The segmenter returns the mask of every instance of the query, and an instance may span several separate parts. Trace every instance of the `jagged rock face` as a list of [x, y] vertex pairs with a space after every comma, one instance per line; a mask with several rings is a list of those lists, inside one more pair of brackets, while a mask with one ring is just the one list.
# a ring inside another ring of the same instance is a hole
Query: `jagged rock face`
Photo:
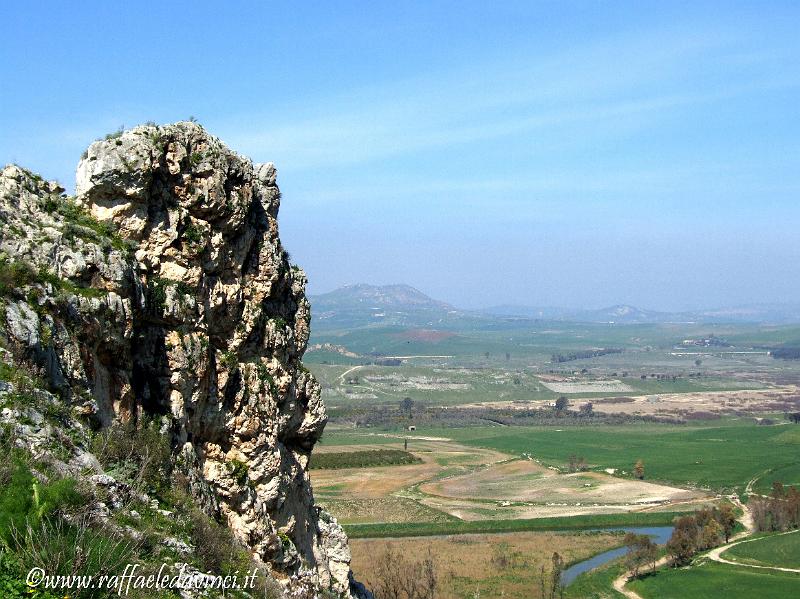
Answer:
[[[342, 528], [326, 517], [322, 520], [313, 500], [307, 469], [309, 454], [327, 422], [318, 384], [300, 362], [308, 340], [310, 315], [303, 271], [291, 265], [278, 237], [277, 217], [280, 197], [272, 164], [251, 164], [193, 122], [164, 126], [143, 126], [91, 145], [78, 167], [76, 202], [100, 222], [113, 224], [124, 243], [100, 243], [84, 230], [70, 235], [61, 214], [45, 209], [63, 190], [16, 167], [6, 167], [0, 180], [0, 217], [23, 233], [0, 239], [0, 250], [46, 267], [78, 289], [58, 308], [70, 318], [48, 324], [54, 332], [48, 345], [35, 338], [41, 324], [19, 304], [7, 305], [8, 331], [32, 352], [54, 382], [70, 392], [85, 414], [104, 426], [115, 420], [157, 415], [168, 417], [177, 464], [190, 477], [193, 490], [209, 512], [218, 511], [238, 537], [294, 588], [329, 589], [348, 596], [349, 552]], [[48, 294], [42, 301], [63, 302]]]

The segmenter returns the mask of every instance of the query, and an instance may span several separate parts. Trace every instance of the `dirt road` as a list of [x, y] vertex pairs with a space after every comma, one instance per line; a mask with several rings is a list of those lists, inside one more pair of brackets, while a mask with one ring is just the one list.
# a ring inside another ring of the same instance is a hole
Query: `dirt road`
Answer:
[[[708, 558], [718, 562], [740, 566], [747, 565], [726, 560], [721, 557], [721, 553], [734, 546], [753, 539], [740, 540], [751, 535], [755, 530], [752, 515], [748, 507], [740, 501], [738, 495], [734, 494], [727, 498], [743, 511], [739, 520], [745, 528], [745, 530], [733, 536], [729, 542], [716, 548], [704, 555]], [[630, 599], [643, 599], [640, 595], [624, 586], [633, 575], [632, 571], [627, 571], [613, 581], [612, 585], [615, 590]], [[763, 566], [750, 566], [752, 567], [794, 572], [800, 572], [800, 570], [787, 569]], [[669, 562], [669, 558], [665, 556], [655, 563], [655, 570]], [[748, 482], [747, 489], [750, 490], [757, 477]]]

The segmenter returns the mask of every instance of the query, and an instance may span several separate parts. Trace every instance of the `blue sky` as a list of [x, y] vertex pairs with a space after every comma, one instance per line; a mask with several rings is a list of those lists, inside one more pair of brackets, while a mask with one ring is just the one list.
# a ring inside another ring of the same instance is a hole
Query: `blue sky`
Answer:
[[149, 121], [170, 122], [195, 116], [213, 133], [255, 160], [276, 162], [283, 198], [280, 220], [283, 242], [309, 275], [311, 292], [324, 292], [349, 282], [407, 283], [464, 308], [509, 303], [593, 308], [622, 302], [657, 309], [727, 306], [755, 302], [796, 302], [800, 288], [800, 67], [798, 3], [606, 2], [402, 2], [214, 3], [16, 2], [6, 2], [0, 32], [3, 79], [0, 91], [0, 162], [17, 162], [72, 187], [78, 157], [91, 140], [119, 127]]

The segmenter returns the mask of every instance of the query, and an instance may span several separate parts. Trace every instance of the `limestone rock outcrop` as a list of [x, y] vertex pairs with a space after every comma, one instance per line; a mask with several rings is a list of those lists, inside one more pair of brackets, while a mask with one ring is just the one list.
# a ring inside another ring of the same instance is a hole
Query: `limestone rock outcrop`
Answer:
[[321, 435], [327, 419], [318, 383], [301, 363], [310, 330], [310, 306], [304, 294], [306, 276], [300, 268], [292, 265], [279, 240], [277, 218], [280, 196], [273, 164], [256, 164], [232, 151], [194, 122], [164, 126], [143, 125], [92, 144], [78, 165], [75, 199], [65, 197], [60, 187], [16, 166], [5, 167], [0, 178], [0, 248], [6, 260], [22, 261], [38, 274], [35, 297], [11, 298], [4, 305], [7, 334], [43, 371], [52, 388], [89, 423], [102, 428], [117, 422], [159, 416], [173, 448], [173, 465], [191, 481], [192, 492], [206, 512], [224, 521], [289, 590], [352, 596], [347, 539], [338, 523], [315, 506], [307, 469], [311, 450]]

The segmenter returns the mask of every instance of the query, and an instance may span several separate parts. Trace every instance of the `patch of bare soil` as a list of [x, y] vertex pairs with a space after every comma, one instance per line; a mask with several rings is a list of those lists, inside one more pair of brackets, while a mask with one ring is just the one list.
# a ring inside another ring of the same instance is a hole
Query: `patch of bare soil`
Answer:
[[519, 460], [511, 462], [500, 463], [478, 471], [421, 485], [420, 490], [431, 495], [458, 498], [488, 499], [502, 501], [519, 502], [591, 504], [651, 504], [688, 499], [699, 496], [696, 492], [638, 480], [624, 479], [597, 472], [583, 472], [568, 474], [561, 474], [528, 460]]
[[594, 402], [595, 410], [605, 413], [618, 413], [674, 416], [691, 418], [693, 414], [705, 415], [710, 414], [752, 414], [800, 409], [800, 388], [793, 386], [756, 390], [752, 390], [658, 394], [634, 396], [632, 402], [620, 403]]
[[411, 329], [395, 335], [396, 337], [407, 340], [435, 343], [456, 336], [453, 332], [428, 329]]

